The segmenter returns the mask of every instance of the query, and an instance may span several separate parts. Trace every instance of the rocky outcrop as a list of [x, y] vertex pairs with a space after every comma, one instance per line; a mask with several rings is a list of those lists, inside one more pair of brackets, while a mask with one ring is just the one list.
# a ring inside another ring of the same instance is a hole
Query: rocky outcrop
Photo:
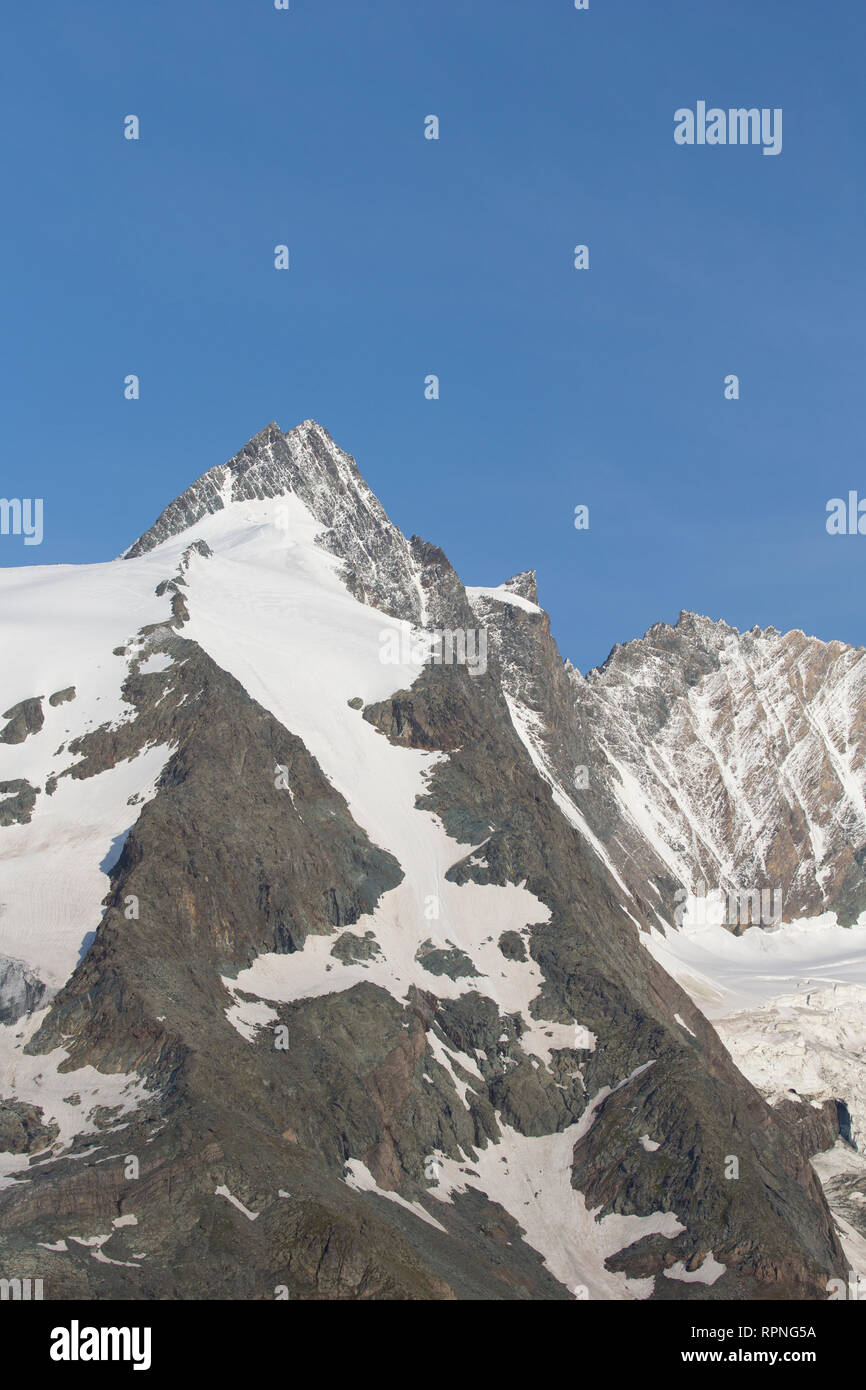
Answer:
[[9, 721], [0, 731], [0, 743], [9, 744], [21, 744], [31, 735], [39, 732], [44, 722], [42, 703], [44, 696], [27, 698], [14, 705], [5, 712], [2, 717]]
[[6, 827], [15, 824], [28, 824], [31, 819], [37, 796], [38, 789], [32, 787], [27, 780], [19, 778], [0, 782], [0, 827]]
[[42, 1113], [38, 1108], [15, 1101], [0, 1101], [0, 1151], [15, 1154], [35, 1153], [47, 1149], [58, 1134], [58, 1125], [44, 1123]]
[[[10, 1024], [42, 1007], [51, 996], [52, 992], [23, 962], [0, 954], [0, 1024]], [[3, 1147], [0, 1143], [0, 1153]]]
[[71, 701], [76, 698], [76, 690], [74, 686], [70, 686], [56, 692], [49, 696], [49, 705], [55, 707]]

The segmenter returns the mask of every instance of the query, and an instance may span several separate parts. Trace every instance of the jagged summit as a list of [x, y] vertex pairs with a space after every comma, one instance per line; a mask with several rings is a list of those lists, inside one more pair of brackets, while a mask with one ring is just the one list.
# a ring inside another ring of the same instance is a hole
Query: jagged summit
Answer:
[[[340, 449], [326, 429], [310, 418], [284, 433], [274, 421], [250, 439], [232, 459], [207, 471], [165, 508], [156, 521], [121, 557], [132, 561], [235, 504], [294, 496], [321, 527], [316, 543], [343, 562], [343, 580], [355, 597], [389, 614], [422, 626], [439, 622], [463, 625], [471, 621], [462, 585], [441, 549], [414, 535], [409, 541], [392, 521], [361, 474], [352, 456]], [[280, 508], [275, 508], [273, 520], [280, 527]]]
[[526, 599], [531, 603], [538, 604], [537, 575], [535, 569], [520, 572], [504, 582], [504, 589]]
[[586, 674], [588, 680], [603, 680], [622, 671], [624, 663], [643, 662], [649, 653], [660, 659], [680, 662], [688, 656], [703, 663], [717, 664], [721, 653], [733, 642], [747, 648], [759, 643], [786, 642], [818, 642], [821, 646], [840, 650], [847, 649], [847, 644], [809, 637], [799, 628], [783, 633], [773, 625], [762, 628], [758, 625], [742, 631], [726, 621], [683, 609], [674, 623], [663, 621], [652, 624], [641, 636], [614, 644], [604, 661]]
[[[249, 440], [227, 463], [213, 467], [198, 478], [165, 508], [155, 522], [124, 554], [123, 558], [136, 558], [193, 525], [205, 516], [222, 510], [233, 502], [276, 497], [294, 493], [311, 502], [324, 491], [339, 491], [354, 486], [372, 496], [351, 457], [339, 450], [327, 430], [312, 420], [305, 420], [285, 434], [275, 422], [271, 422]], [[302, 465], [312, 465], [311, 478], [302, 476]]]
[[251, 439], [231, 460], [206, 472], [164, 509], [155, 523], [125, 553], [123, 559], [135, 559], [233, 504], [295, 496], [322, 527], [317, 544], [344, 562], [344, 578], [353, 595], [393, 615], [424, 624], [427, 614], [419, 575], [422, 567], [409, 542], [392, 522], [361, 474], [353, 458], [337, 446], [327, 429], [309, 418], [285, 433], [273, 421]]

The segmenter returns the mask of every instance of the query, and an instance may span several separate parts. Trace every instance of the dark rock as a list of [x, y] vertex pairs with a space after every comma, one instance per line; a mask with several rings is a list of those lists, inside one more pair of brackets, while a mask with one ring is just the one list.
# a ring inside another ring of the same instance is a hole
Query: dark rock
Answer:
[[0, 743], [11, 744], [22, 744], [27, 737], [40, 731], [44, 722], [42, 703], [44, 696], [27, 698], [15, 705], [5, 712], [2, 717], [10, 721], [0, 732]]
[[354, 962], [367, 962], [382, 954], [373, 932], [368, 930], [363, 937], [348, 931], [340, 935], [329, 953], [346, 964]]
[[479, 973], [466, 953], [451, 946], [444, 948], [436, 947], [429, 939], [418, 948], [415, 957], [427, 972], [434, 975], [444, 975], [454, 980], [466, 977], [478, 977]]
[[31, 821], [37, 795], [37, 789], [33, 788], [26, 779], [12, 779], [14, 780], [0, 782], [0, 827], [6, 827], [15, 824], [25, 824]]
[[15, 1101], [0, 1100], [0, 1152], [18, 1154], [33, 1153], [48, 1147], [60, 1132], [56, 1123], [44, 1124], [41, 1108]]
[[499, 948], [506, 959], [519, 962], [528, 960], [525, 943], [521, 935], [515, 931], [507, 931], [501, 935], [498, 942]]

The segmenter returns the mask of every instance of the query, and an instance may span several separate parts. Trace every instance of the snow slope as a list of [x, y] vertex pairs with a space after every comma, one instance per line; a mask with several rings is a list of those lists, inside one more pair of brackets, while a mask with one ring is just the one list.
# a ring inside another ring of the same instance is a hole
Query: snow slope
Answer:
[[[851, 1118], [851, 1137], [859, 1153], [839, 1141], [834, 1164], [827, 1168], [823, 1155], [814, 1161], [821, 1180], [845, 1174], [863, 1179], [866, 1138], [866, 921], [850, 929], [837, 926], [834, 913], [785, 925], [773, 933], [754, 926], [738, 938], [720, 925], [690, 927], [687, 915], [680, 931], [670, 928], [642, 936], [643, 943], [661, 965], [680, 982], [718, 1032], [739, 1068], [772, 1105], [788, 1096], [805, 1098], [818, 1104], [828, 1100], [844, 1100]], [[863, 1271], [866, 1242], [848, 1227], [830, 1188], [826, 1194], [844, 1237], [843, 1243], [855, 1269]]]

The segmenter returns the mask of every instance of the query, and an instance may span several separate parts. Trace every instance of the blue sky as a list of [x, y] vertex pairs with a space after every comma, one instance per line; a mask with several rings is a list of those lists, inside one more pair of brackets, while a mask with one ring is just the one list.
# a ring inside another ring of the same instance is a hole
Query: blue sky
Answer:
[[[229, 457], [272, 418], [285, 428], [313, 416], [349, 451], [397, 524], [441, 545], [466, 583], [494, 583], [532, 566], [562, 651], [584, 671], [623, 641], [687, 607], [745, 628], [756, 623], [866, 643], [862, 595], [866, 536], [827, 536], [826, 500], [866, 488], [863, 435], [866, 316], [863, 248], [866, 9], [859, 0], [595, 1], [582, 13], [568, 0], [296, 0], [282, 13], [268, 0], [149, 0], [148, 4], [50, 1], [6, 14], [3, 106], [6, 154], [2, 305], [8, 351], [1, 377], [4, 455], [0, 495], [45, 498], [45, 540], [39, 549], [0, 537], [0, 564], [89, 561], [117, 555], [192, 478]], [[773, 158], [752, 147], [677, 147], [673, 112], [701, 100], [715, 106], [783, 108], [783, 153]], [[289, 244], [291, 270], [273, 269], [275, 244]], [[140, 116], [141, 140], [123, 140], [123, 118]], [[590, 246], [590, 270], [573, 269], [575, 244]], [[141, 376], [141, 399], [124, 400], [126, 374]], [[726, 374], [740, 376], [740, 400], [723, 399]], [[423, 139], [427, 114], [441, 119], [439, 142]], [[578, 503], [590, 506], [589, 531], [572, 526]], [[424, 399], [427, 374], [440, 376], [440, 400]]]

